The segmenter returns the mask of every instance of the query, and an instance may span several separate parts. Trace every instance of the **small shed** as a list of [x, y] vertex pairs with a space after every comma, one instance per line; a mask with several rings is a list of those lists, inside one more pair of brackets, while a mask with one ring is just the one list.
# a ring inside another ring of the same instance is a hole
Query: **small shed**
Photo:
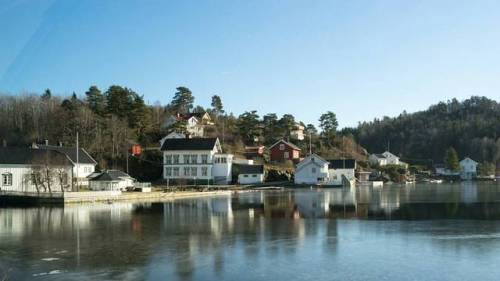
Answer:
[[238, 177], [238, 183], [241, 184], [256, 184], [263, 183], [264, 179], [264, 166], [262, 165], [238, 165], [239, 172]]
[[106, 170], [97, 175], [93, 175], [93, 177], [89, 179], [89, 188], [94, 191], [119, 191], [117, 190], [123, 191], [130, 187], [134, 186], [135, 179], [126, 173], [118, 170]]

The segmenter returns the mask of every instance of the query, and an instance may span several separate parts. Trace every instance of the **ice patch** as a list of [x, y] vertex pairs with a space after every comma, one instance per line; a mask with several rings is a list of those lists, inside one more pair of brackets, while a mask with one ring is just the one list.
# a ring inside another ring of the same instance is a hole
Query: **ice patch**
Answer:
[[463, 235], [449, 235], [438, 237], [434, 237], [435, 239], [442, 240], [459, 240], [478, 239], [496, 239], [500, 238], [500, 233], [496, 233], [494, 234], [483, 234]]
[[60, 260], [60, 258], [57, 258], [52, 257], [48, 258], [44, 258], [40, 260], [45, 261], [49, 261], [47, 262], [53, 261]]

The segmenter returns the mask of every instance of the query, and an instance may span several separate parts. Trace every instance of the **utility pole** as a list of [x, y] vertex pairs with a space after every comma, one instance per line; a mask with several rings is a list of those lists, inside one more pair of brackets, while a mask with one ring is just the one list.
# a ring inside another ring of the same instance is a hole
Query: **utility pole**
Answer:
[[313, 134], [309, 133], [309, 155], [312, 155], [312, 135]]
[[76, 183], [77, 191], [79, 191], [79, 134], [77, 130], [76, 135]]

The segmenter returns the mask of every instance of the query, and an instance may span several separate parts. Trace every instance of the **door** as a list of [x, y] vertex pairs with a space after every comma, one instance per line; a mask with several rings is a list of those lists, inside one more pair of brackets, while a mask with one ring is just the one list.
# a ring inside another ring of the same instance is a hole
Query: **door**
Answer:
[[290, 152], [286, 151], [284, 153], [284, 159], [289, 159], [289, 153]]

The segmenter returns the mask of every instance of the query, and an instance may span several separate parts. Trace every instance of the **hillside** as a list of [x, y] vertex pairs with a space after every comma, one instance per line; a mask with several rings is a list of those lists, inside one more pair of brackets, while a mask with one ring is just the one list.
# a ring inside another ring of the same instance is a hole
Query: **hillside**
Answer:
[[500, 105], [497, 101], [482, 97], [474, 96], [461, 102], [455, 99], [430, 106], [427, 110], [409, 114], [404, 112], [395, 118], [386, 117], [369, 122], [363, 122], [357, 128], [345, 129], [344, 133], [351, 133], [359, 143], [372, 153], [384, 152], [389, 145], [391, 151], [401, 156], [406, 162], [423, 164], [442, 163], [446, 148], [452, 147], [456, 149], [460, 157], [468, 156], [481, 163], [488, 162], [495, 164], [500, 161]]

